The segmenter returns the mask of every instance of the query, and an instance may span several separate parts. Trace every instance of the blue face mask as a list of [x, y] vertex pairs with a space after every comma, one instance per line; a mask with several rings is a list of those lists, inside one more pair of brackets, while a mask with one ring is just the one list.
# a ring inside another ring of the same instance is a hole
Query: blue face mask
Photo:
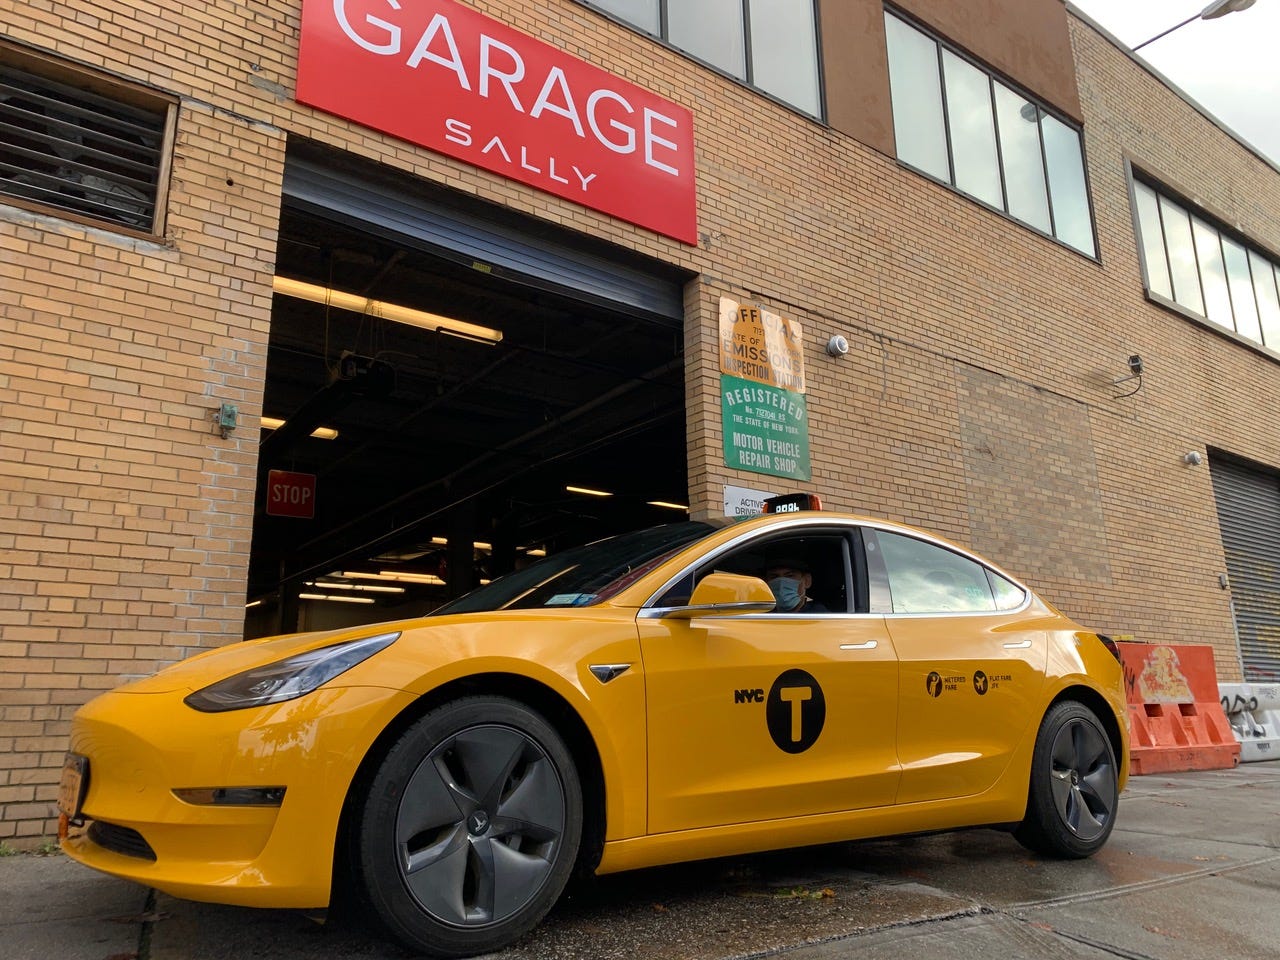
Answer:
[[799, 581], [788, 577], [778, 577], [767, 582], [776, 599], [776, 609], [783, 611], [790, 611], [796, 609], [801, 604], [802, 600]]

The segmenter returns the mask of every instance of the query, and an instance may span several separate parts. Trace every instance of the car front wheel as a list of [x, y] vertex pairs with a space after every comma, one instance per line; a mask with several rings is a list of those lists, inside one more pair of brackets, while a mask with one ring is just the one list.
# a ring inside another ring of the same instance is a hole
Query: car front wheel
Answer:
[[1096, 715], [1080, 702], [1064, 701], [1053, 705], [1042, 722], [1033, 752], [1027, 808], [1024, 819], [1015, 830], [1015, 837], [1029, 849], [1054, 856], [1076, 859], [1090, 856], [1104, 845], [1113, 828], [1118, 804], [1118, 771], [1112, 745]]
[[364, 899], [387, 929], [412, 949], [436, 956], [459, 957], [503, 948], [533, 927], [558, 898], [575, 863], [582, 827], [581, 789], [573, 761], [561, 737], [543, 717], [522, 703], [502, 697], [473, 697], [446, 704], [420, 719], [391, 747], [374, 776], [357, 823], [358, 866]]

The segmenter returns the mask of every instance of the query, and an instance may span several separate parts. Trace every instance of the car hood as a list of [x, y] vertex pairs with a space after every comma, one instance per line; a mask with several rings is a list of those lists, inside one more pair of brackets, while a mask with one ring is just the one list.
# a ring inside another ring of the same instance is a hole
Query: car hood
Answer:
[[279, 661], [295, 654], [352, 640], [401, 631], [411, 626], [422, 626], [422, 620], [375, 624], [328, 631], [286, 635], [233, 643], [226, 646], [205, 651], [160, 670], [152, 676], [127, 683], [117, 688], [115, 692], [133, 694], [152, 694], [199, 689], [209, 684], [252, 668]]

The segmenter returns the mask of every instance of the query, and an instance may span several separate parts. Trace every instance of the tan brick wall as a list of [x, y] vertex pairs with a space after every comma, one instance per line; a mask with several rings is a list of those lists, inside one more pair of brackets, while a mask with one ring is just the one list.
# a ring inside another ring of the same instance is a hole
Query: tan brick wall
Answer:
[[[250, 528], [280, 182], [286, 136], [306, 136], [690, 269], [686, 327], [690, 484], [694, 514], [719, 514], [723, 483], [787, 490], [793, 484], [723, 466], [716, 336], [719, 296], [761, 303], [804, 323], [814, 488], [832, 505], [905, 519], [987, 551], [1085, 623], [1142, 640], [1213, 642], [1223, 675], [1236, 671], [1223, 561], [1207, 468], [1187, 469], [1181, 455], [1212, 445], [1280, 466], [1280, 436], [1256, 427], [1280, 416], [1277, 361], [1143, 300], [1123, 165], [1131, 157], [1273, 251], [1280, 250], [1280, 177], [1086, 26], [1071, 21], [1102, 263], [1086, 259], [900, 167], [890, 158], [783, 108], [567, 0], [488, 0], [470, 5], [695, 110], [701, 244], [693, 248], [292, 103], [300, 2], [125, 3], [97, 0], [60, 5], [0, 0], [0, 31], [14, 39], [170, 92], [182, 103], [165, 242], [148, 244], [3, 208], [0, 216], [0, 838], [46, 834], [70, 712], [94, 692], [188, 650], [239, 638]], [[1141, 353], [1149, 370], [1141, 393], [1119, 400], [1110, 386], [1130, 353]], [[210, 413], [222, 400], [238, 403], [246, 426], [226, 441], [213, 433]], [[850, 355], [832, 360], [822, 348], [834, 332], [850, 339]]]
[[[161, 243], [135, 240], [10, 208], [0, 210], [0, 549], [0, 838], [16, 842], [51, 834], [57, 775], [73, 710], [94, 694], [191, 652], [241, 636], [247, 552], [252, 523], [259, 412], [264, 374], [284, 138], [278, 130], [257, 126], [195, 101], [186, 101], [179, 116], [167, 238]], [[215, 433], [211, 414], [223, 401], [238, 404], [245, 425], [227, 440]]]

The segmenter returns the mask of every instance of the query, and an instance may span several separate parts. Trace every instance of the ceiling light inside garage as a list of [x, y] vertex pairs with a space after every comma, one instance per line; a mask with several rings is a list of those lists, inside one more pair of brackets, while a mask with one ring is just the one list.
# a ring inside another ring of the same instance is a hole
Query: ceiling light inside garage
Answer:
[[482, 342], [497, 343], [503, 340], [502, 331], [473, 324], [401, 305], [373, 299], [281, 276], [273, 276], [273, 289], [276, 293], [363, 315], [387, 319], [439, 333], [445, 333]]
[[[492, 544], [487, 542], [473, 541], [473, 549], [480, 551], [492, 551]], [[431, 538], [431, 543], [435, 545], [444, 546], [449, 542], [447, 538], [437, 536]]]
[[360, 579], [383, 580], [433, 585], [442, 585], [446, 582], [437, 575], [394, 571], [383, 571], [376, 573], [352, 571], [344, 571], [332, 575], [346, 579]]
[[364, 604], [373, 604], [376, 600], [368, 597], [346, 596], [312, 593], [299, 593], [299, 599], [310, 600], [340, 602]]
[[597, 490], [578, 486], [566, 485], [565, 490], [568, 492], [597, 497], [609, 497], [614, 495], [610, 492]]
[[[323, 427], [318, 427], [311, 431], [310, 436], [320, 439], [333, 440], [339, 436], [339, 431], [335, 428]], [[286, 421], [276, 418], [264, 416], [260, 418], [260, 425], [262, 429], [269, 430], [274, 430], [283, 426]]]
[[689, 509], [689, 506], [665, 501], [648, 501], [647, 504], [652, 506], [687, 512]]
[[306, 582], [304, 586], [327, 590], [340, 590], [366, 592], [376, 592], [401, 594], [405, 592], [405, 588], [401, 587], [369, 584], [360, 584], [340, 583], [320, 581], [321, 582]]

